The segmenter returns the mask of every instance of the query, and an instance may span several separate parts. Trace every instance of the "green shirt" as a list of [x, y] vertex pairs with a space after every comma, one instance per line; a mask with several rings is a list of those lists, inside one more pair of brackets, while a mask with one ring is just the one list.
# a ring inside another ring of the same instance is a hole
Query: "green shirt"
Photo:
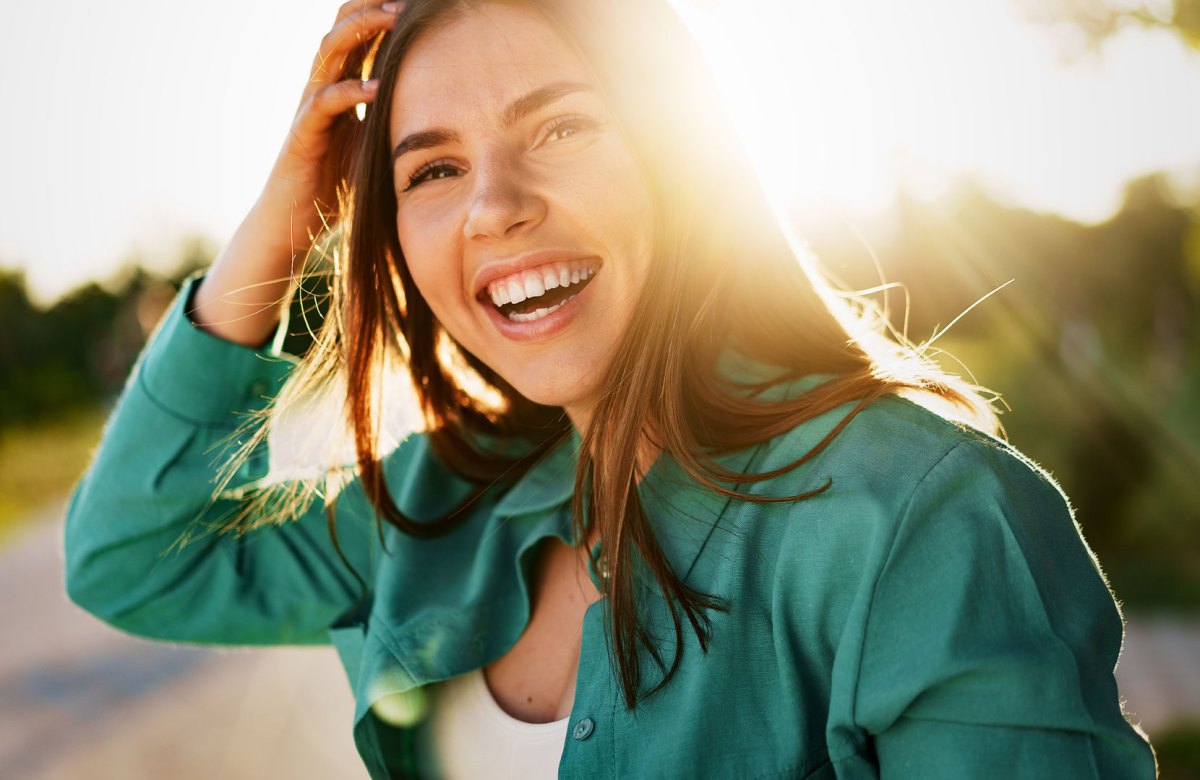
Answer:
[[[604, 600], [585, 612], [576, 692], [560, 763], [560, 777], [867, 778], [1153, 778], [1152, 749], [1123, 716], [1113, 673], [1122, 641], [1122, 617], [1053, 480], [1007, 445], [894, 397], [870, 404], [811, 462], [776, 479], [745, 486], [754, 495], [797, 494], [833, 481], [826, 493], [798, 503], [762, 504], [726, 500], [691, 483], [672, 461], [660, 457], [638, 490], [669, 563], [691, 586], [727, 599], [729, 612], [712, 614], [712, 640], [706, 655], [688, 632], [678, 673], [666, 688], [628, 712], [606, 650]], [[531, 549], [546, 537], [571, 540], [569, 513], [577, 439], [560, 447], [510, 488], [488, 490], [462, 525], [442, 538], [416, 541], [386, 526], [381, 547], [368, 503], [355, 483], [345, 489], [336, 504], [341, 548], [368, 582], [367, 598], [331, 549], [323, 508], [315, 507], [295, 523], [264, 528], [243, 536], [203, 534], [179, 552], [163, 553], [196, 519], [221, 517], [238, 506], [232, 497], [210, 503], [215, 449], [248, 409], [260, 407], [293, 367], [289, 360], [220, 340], [194, 327], [182, 312], [194, 281], [182, 292], [134, 370], [92, 465], [73, 493], [66, 520], [67, 590], [74, 601], [118, 628], [150, 638], [221, 644], [315, 644], [334, 642], [356, 694], [354, 741], [372, 777], [404, 775], [412, 766], [412, 725], [440, 681], [483, 666], [513, 646], [530, 618]], [[455, 506], [469, 487], [435, 460], [424, 438], [415, 434], [386, 458], [386, 475], [398, 505], [411, 516], [432, 517]], [[823, 438], [848, 410], [843, 407], [723, 461], [739, 471], [763, 472], [791, 462]], [[647, 589], [645, 618], [670, 660], [673, 638], [662, 602]], [[238, 477], [248, 483], [263, 476], [266, 453], [257, 454]]]

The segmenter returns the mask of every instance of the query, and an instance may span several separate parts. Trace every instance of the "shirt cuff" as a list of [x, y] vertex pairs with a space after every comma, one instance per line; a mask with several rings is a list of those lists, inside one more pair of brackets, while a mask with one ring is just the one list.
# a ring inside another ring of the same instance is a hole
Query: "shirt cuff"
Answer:
[[270, 346], [256, 349], [225, 340], [200, 328], [187, 316], [193, 295], [203, 276], [194, 276], [184, 282], [179, 293], [159, 324], [143, 353], [135, 379], [151, 399], [170, 413], [184, 420], [199, 424], [237, 424], [241, 413], [261, 409], [277, 394], [296, 363], [295, 358], [273, 351]]

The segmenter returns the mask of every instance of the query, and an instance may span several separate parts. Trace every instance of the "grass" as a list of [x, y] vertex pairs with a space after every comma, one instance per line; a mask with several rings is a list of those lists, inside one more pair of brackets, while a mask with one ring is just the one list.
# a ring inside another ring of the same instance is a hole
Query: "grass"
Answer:
[[93, 451], [99, 440], [106, 414], [102, 408], [66, 411], [58, 420], [0, 431], [0, 545], [33, 520], [37, 512], [52, 502], [63, 499], [87, 466]]

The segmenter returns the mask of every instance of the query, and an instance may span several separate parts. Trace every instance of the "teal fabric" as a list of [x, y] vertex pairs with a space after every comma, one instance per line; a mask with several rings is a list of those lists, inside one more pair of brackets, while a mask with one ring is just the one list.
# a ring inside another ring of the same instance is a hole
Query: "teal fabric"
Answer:
[[[1045, 474], [1004, 443], [946, 421], [907, 401], [891, 397], [868, 406], [809, 464], [772, 480], [744, 486], [755, 495], [797, 494], [833, 481], [826, 493], [799, 503], [764, 504], [730, 501], [698, 488], [668, 459], [660, 458], [638, 489], [670, 564], [695, 588], [727, 598], [730, 612], [713, 614], [712, 642], [706, 655], [689, 634], [676, 678], [632, 713], [625, 709], [607, 652], [603, 600], [586, 612], [576, 694], [560, 765], [560, 777], [865, 778], [1152, 778], [1156, 770], [1151, 748], [1123, 716], [1113, 675], [1122, 639], [1122, 618], [1058, 488]], [[210, 502], [215, 449], [247, 412], [278, 388], [294, 364], [286, 358], [224, 342], [194, 327], [182, 312], [193, 282], [170, 310], [129, 380], [92, 466], [73, 493], [66, 522], [67, 591], [75, 602], [121, 630], [157, 639], [219, 644], [335, 644], [356, 696], [354, 739], [372, 778], [415, 774], [420, 717], [441, 681], [497, 659], [516, 642], [529, 618], [532, 553], [539, 540], [571, 540], [569, 509], [578, 439], [561, 446], [510, 489], [485, 492], [464, 524], [440, 539], [416, 540], [387, 528], [381, 548], [367, 503], [354, 483], [339, 497], [337, 515], [341, 546], [370, 586], [365, 594], [332, 551], [323, 510], [315, 508], [297, 522], [237, 536], [204, 534], [179, 551], [165, 552], [184, 530], [237, 508], [234, 498]], [[386, 474], [400, 507], [413, 516], [431, 518], [455, 505], [468, 487], [435, 461], [424, 438], [413, 435], [387, 458]], [[848, 411], [841, 408], [725, 461], [740, 472], [763, 472], [791, 462], [823, 438]], [[646, 616], [668, 659], [673, 651], [664, 604], [647, 590]], [[248, 482], [263, 475], [264, 452], [238, 477]]]

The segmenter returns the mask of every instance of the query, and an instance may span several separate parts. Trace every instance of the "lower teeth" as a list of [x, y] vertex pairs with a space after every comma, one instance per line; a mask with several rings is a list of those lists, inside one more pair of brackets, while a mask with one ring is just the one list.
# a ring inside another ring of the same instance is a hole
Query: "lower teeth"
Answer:
[[522, 313], [514, 311], [510, 312], [506, 315], [510, 321], [522, 323], [534, 321], [542, 318], [556, 311], [575, 296], [572, 295], [549, 307], [545, 308], [540, 308], [528, 313]]

